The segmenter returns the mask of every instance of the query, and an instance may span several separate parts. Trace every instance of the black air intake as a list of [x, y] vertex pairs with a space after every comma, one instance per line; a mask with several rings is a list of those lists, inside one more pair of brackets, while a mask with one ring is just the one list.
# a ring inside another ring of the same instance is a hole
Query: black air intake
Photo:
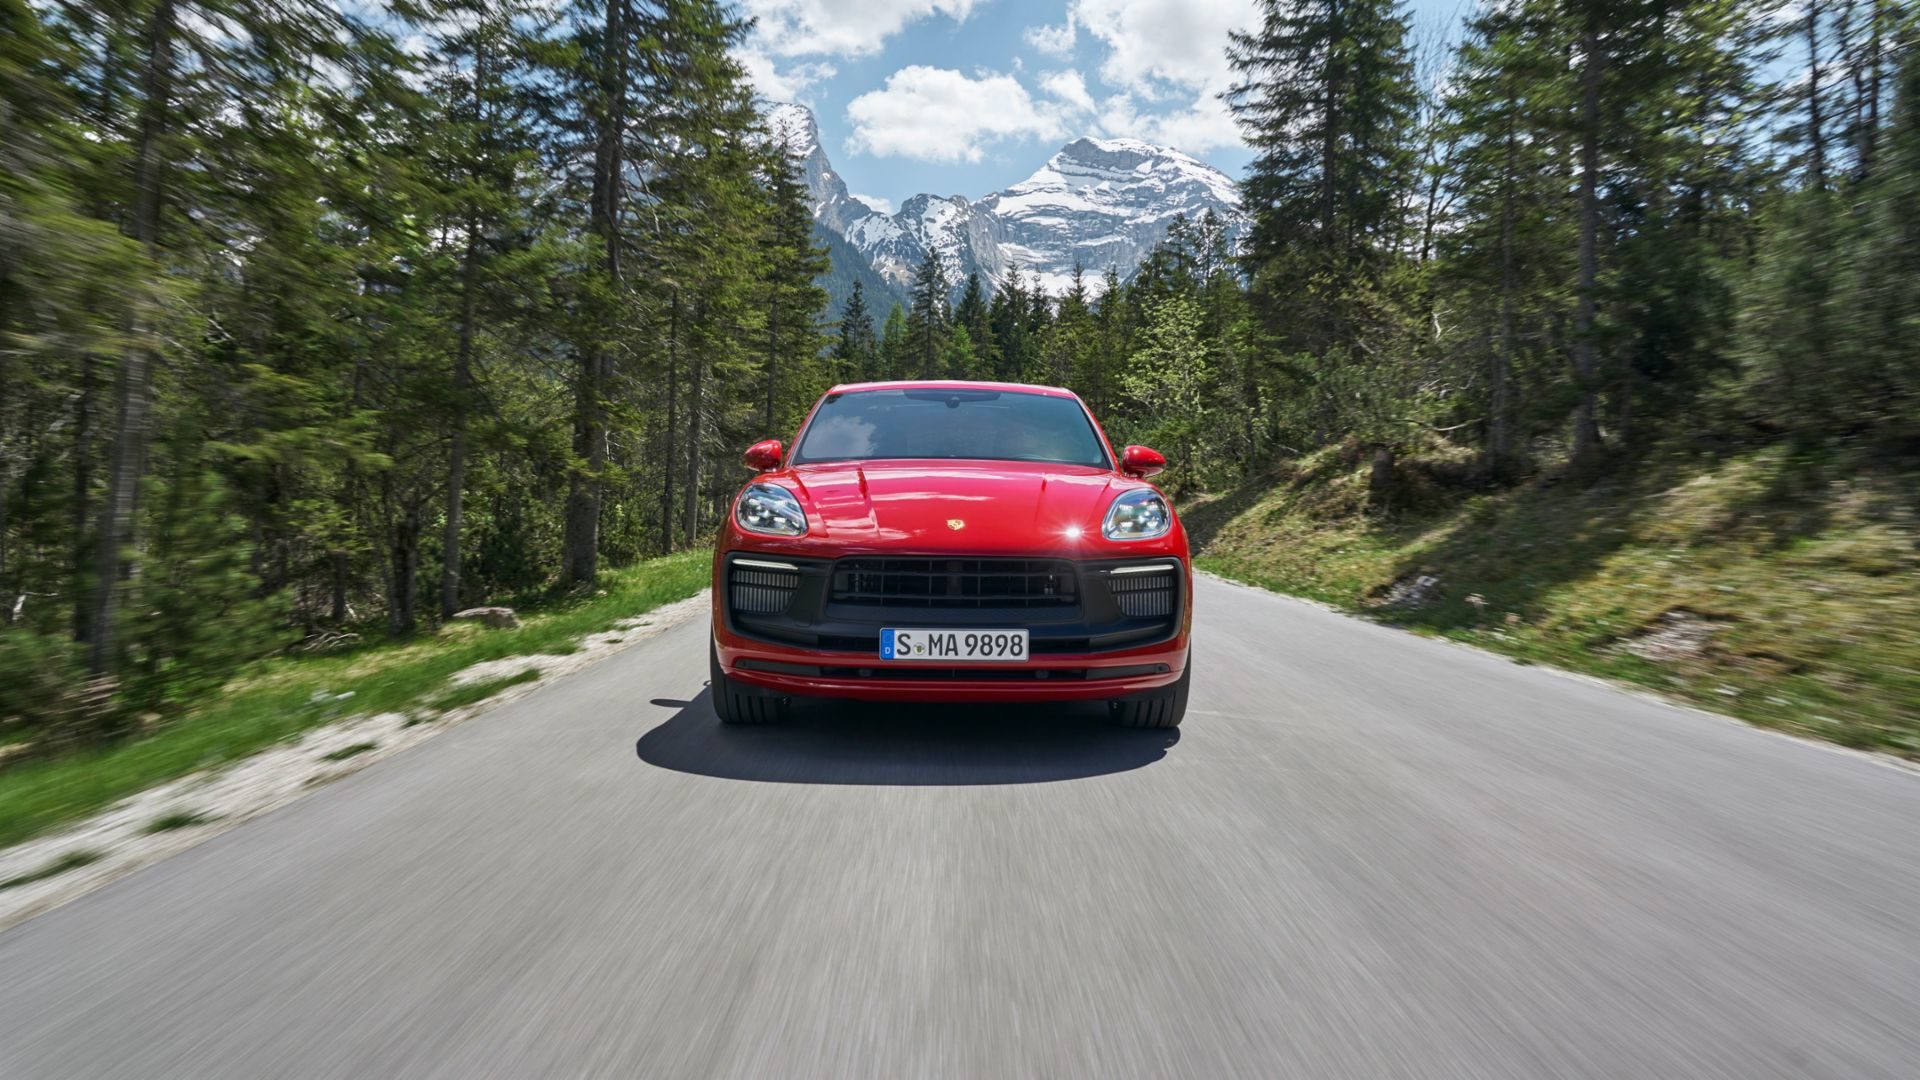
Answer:
[[1108, 584], [1114, 600], [1123, 615], [1138, 618], [1166, 618], [1172, 614], [1175, 594], [1175, 568], [1169, 565], [1120, 566], [1109, 573]]
[[1072, 562], [1054, 559], [914, 557], [865, 557], [841, 559], [834, 567], [830, 599], [836, 603], [912, 609], [1071, 608], [1077, 605], [1078, 575]]
[[797, 569], [755, 560], [735, 560], [729, 566], [728, 589], [732, 610], [744, 614], [774, 614], [784, 612], [799, 586], [800, 577]]

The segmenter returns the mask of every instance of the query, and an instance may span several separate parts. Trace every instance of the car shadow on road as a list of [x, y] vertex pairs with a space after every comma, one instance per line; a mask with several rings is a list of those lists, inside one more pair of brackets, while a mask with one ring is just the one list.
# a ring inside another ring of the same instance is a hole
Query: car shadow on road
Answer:
[[680, 772], [734, 780], [845, 785], [955, 786], [1054, 782], [1123, 772], [1159, 762], [1179, 739], [1178, 730], [1126, 730], [1108, 725], [1103, 704], [1022, 705], [878, 704], [797, 699], [787, 722], [761, 727], [731, 727], [720, 723], [712, 707], [710, 693], [704, 690], [690, 703], [657, 699], [654, 705], [678, 710], [636, 742], [637, 757], [651, 765]]

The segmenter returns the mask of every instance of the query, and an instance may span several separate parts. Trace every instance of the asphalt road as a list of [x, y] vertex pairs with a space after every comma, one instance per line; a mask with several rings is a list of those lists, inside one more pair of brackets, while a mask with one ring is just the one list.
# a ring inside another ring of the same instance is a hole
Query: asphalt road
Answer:
[[703, 626], [691, 623], [0, 936], [0, 1077], [680, 1077], [685, 1076], [1902, 1078], [1920, 1077], [1920, 775], [1209, 580], [1200, 586], [1194, 705], [1181, 734], [1107, 731], [1092, 714], [1020, 709], [810, 709], [784, 729], [720, 730], [706, 696]]

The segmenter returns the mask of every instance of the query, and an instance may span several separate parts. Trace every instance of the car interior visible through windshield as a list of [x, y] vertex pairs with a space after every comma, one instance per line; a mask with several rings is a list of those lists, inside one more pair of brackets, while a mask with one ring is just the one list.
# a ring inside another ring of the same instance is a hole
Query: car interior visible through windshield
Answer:
[[1082, 406], [1073, 398], [1013, 391], [931, 388], [908, 390], [868, 390], [831, 395], [824, 401], [803, 434], [793, 459], [795, 464], [901, 458], [1009, 460], [1109, 467], [1109, 458]]

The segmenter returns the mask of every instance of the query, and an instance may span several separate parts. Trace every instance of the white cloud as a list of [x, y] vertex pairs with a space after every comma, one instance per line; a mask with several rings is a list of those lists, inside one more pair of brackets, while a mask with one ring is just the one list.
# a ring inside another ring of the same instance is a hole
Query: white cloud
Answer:
[[789, 64], [782, 68], [772, 55], [750, 44], [735, 51], [735, 57], [743, 66], [758, 95], [771, 101], [788, 102], [803, 102], [807, 100], [808, 92], [814, 84], [832, 78], [837, 72], [833, 65], [823, 62], [808, 62]]
[[1099, 122], [1103, 132], [1111, 136], [1136, 138], [1195, 154], [1242, 142], [1241, 133], [1224, 103], [1209, 93], [1200, 94], [1189, 106], [1141, 114], [1132, 95], [1123, 92], [1108, 97], [1099, 104]]
[[1094, 112], [1095, 104], [1083, 78], [1077, 69], [1047, 73], [1041, 80], [1041, 88], [1050, 96], [1082, 113]]
[[846, 113], [854, 128], [846, 144], [852, 150], [932, 162], [978, 162], [984, 155], [984, 147], [1001, 139], [1034, 137], [1053, 140], [1066, 134], [1057, 105], [1035, 102], [1021, 84], [1010, 75], [982, 71], [976, 78], [955, 70], [915, 65], [893, 72], [882, 89], [862, 94], [849, 103]]
[[1261, 17], [1255, 0], [1072, 0], [1068, 20], [1086, 29], [1106, 50], [1098, 70], [1101, 81], [1116, 92], [1101, 99], [1096, 111], [1104, 134], [1137, 138], [1198, 154], [1241, 142], [1241, 135], [1219, 95], [1233, 84], [1234, 76], [1226, 57], [1230, 31], [1256, 28]]
[[882, 197], [856, 193], [852, 193], [852, 197], [872, 209], [885, 214], [892, 214], [895, 208], [891, 200]]
[[1167, 82], [1191, 90], [1219, 90], [1230, 84], [1232, 76], [1225, 57], [1229, 31], [1257, 26], [1260, 17], [1254, 0], [1072, 0], [1071, 17], [1109, 48], [1099, 72], [1106, 83], [1150, 100], [1162, 96]]
[[819, 55], [852, 56], [867, 55], [878, 51], [884, 42], [912, 22], [935, 15], [944, 15], [961, 22], [967, 18], [978, 0], [745, 0], [743, 8], [758, 20], [753, 36], [755, 46], [777, 56]]
[[1070, 15], [1066, 23], [1058, 25], [1038, 25], [1027, 28], [1023, 36], [1029, 45], [1040, 52], [1060, 58], [1070, 57], [1076, 44], [1077, 32], [1076, 23]]

